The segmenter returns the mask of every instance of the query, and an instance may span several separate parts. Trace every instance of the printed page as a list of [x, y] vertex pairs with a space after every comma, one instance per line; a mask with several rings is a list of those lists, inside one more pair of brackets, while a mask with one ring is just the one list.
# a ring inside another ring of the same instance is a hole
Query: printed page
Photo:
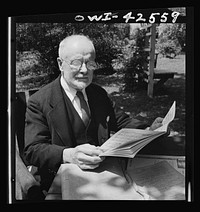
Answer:
[[176, 105], [176, 101], [174, 101], [174, 102], [169, 110], [167, 114], [164, 118], [162, 122], [163, 126], [162, 125], [159, 129], [158, 127], [156, 130], [153, 131], [167, 131], [168, 124], [174, 119], [175, 115]]
[[176, 104], [175, 100], [173, 104], [164, 118], [162, 124], [163, 122], [163, 126], [153, 131], [147, 130], [124, 128], [119, 131], [116, 133], [103, 144], [100, 148], [104, 152], [99, 156], [119, 156], [119, 155], [123, 157], [134, 157], [134, 156], [137, 152], [138, 148], [140, 149], [142, 148], [148, 143], [161, 135], [167, 131], [167, 127], [170, 122], [174, 119], [175, 115], [175, 102]]
[[155, 134], [153, 133], [155, 132], [146, 130], [132, 129], [128, 128], [124, 128], [122, 129], [116, 133], [111, 137], [103, 144], [102, 144], [100, 148], [104, 151], [107, 151], [105, 150], [116, 148], [124, 144], [131, 143], [133, 144], [135, 140], [135, 142], [136, 142], [146, 137], [151, 136], [151, 134]]
[[137, 153], [139, 151], [145, 146], [153, 140], [161, 135], [165, 133], [166, 132], [160, 132], [153, 135], [154, 136], [149, 136], [145, 138], [141, 139], [141, 140], [134, 143], [133, 142], [133, 146], [130, 142], [129, 145], [122, 145], [118, 148], [113, 149], [109, 149], [100, 155], [101, 156], [110, 156], [121, 157], [125, 157], [134, 158], [134, 157]]
[[127, 134], [122, 130], [120, 130], [111, 137], [104, 143], [101, 145], [100, 149], [104, 151], [105, 153], [105, 151], [113, 149], [120, 146], [124, 141], [124, 139], [125, 137], [123, 136], [127, 135], [126, 138], [127, 141], [132, 139], [132, 136], [131, 136]]
[[101, 149], [105, 152], [100, 155], [101, 156], [103, 156], [108, 150], [109, 152], [112, 150], [119, 149], [119, 148], [121, 149], [134, 146], [141, 142], [145, 139], [149, 139], [158, 135], [159, 134], [160, 136], [160, 133], [153, 131], [137, 129], [124, 128], [122, 129], [116, 133], [103, 144], [102, 145], [100, 148]]

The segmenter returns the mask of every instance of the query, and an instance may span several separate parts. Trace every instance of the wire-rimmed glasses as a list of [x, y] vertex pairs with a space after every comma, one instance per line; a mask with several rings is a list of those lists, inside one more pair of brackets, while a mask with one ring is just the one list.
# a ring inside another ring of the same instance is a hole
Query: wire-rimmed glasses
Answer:
[[62, 59], [62, 61], [65, 61], [69, 66], [78, 70], [80, 70], [83, 64], [84, 63], [85, 63], [87, 69], [92, 71], [96, 69], [97, 67], [97, 65], [95, 61], [89, 61], [85, 62], [83, 60], [79, 59], [75, 59], [71, 61], [69, 61]]

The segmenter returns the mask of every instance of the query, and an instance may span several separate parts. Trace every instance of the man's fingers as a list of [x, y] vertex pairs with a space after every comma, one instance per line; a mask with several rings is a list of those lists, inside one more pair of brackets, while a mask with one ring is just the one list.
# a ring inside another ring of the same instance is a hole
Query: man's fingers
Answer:
[[163, 119], [164, 118], [158, 117], [155, 119], [155, 123], [162, 123]]
[[84, 163], [85, 164], [95, 164], [99, 163], [103, 161], [100, 157], [96, 156], [90, 156], [83, 153], [81, 153], [78, 155], [78, 159], [79, 161]]
[[102, 157], [102, 158], [98, 156], [102, 153], [102, 150], [98, 149], [100, 148], [93, 145], [87, 144], [82, 144], [84, 145], [80, 145], [76, 147], [75, 146], [75, 150], [73, 158], [73, 163], [75, 163], [82, 169], [93, 169], [99, 166], [100, 162], [101, 162], [105, 159]]
[[100, 165], [98, 164], [82, 164], [78, 166], [80, 167], [80, 168], [84, 170], [85, 169], [94, 169], [98, 167]]
[[88, 144], [84, 144], [84, 145], [77, 146], [77, 148], [79, 152], [83, 152], [85, 154], [92, 156], [96, 155], [97, 156], [101, 154], [102, 152], [99, 148], [93, 145]]
[[162, 124], [163, 118], [159, 117], [157, 117], [154, 121], [150, 127], [150, 130], [154, 130], [162, 126]]
[[155, 126], [157, 128], [162, 126], [162, 123], [156, 123]]

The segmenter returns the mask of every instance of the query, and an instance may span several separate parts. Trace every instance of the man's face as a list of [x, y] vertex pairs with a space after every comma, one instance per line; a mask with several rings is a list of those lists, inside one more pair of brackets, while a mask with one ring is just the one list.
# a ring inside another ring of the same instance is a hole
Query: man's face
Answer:
[[[77, 90], [81, 90], [85, 88], [92, 82], [93, 76], [93, 70], [92, 68], [90, 69], [86, 67], [90, 67], [90, 64], [94, 62], [95, 58], [95, 55], [94, 48], [91, 42], [86, 39], [80, 39], [74, 38], [64, 46], [64, 53], [62, 57], [62, 60], [59, 62], [59, 66], [65, 80], [68, 84], [68, 85]], [[76, 68], [78, 63], [80, 68]]]

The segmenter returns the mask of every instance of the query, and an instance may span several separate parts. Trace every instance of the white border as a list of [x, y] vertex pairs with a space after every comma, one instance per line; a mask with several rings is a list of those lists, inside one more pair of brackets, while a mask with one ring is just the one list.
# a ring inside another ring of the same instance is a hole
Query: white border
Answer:
[[7, 39], [8, 45], [8, 80], [8, 100], [7, 98], [8, 103], [8, 107], [7, 111], [8, 115], [7, 118], [8, 116], [8, 203], [11, 204], [12, 202], [12, 186], [11, 179], [12, 181], [11, 170], [11, 17], [8, 17], [8, 41]]

